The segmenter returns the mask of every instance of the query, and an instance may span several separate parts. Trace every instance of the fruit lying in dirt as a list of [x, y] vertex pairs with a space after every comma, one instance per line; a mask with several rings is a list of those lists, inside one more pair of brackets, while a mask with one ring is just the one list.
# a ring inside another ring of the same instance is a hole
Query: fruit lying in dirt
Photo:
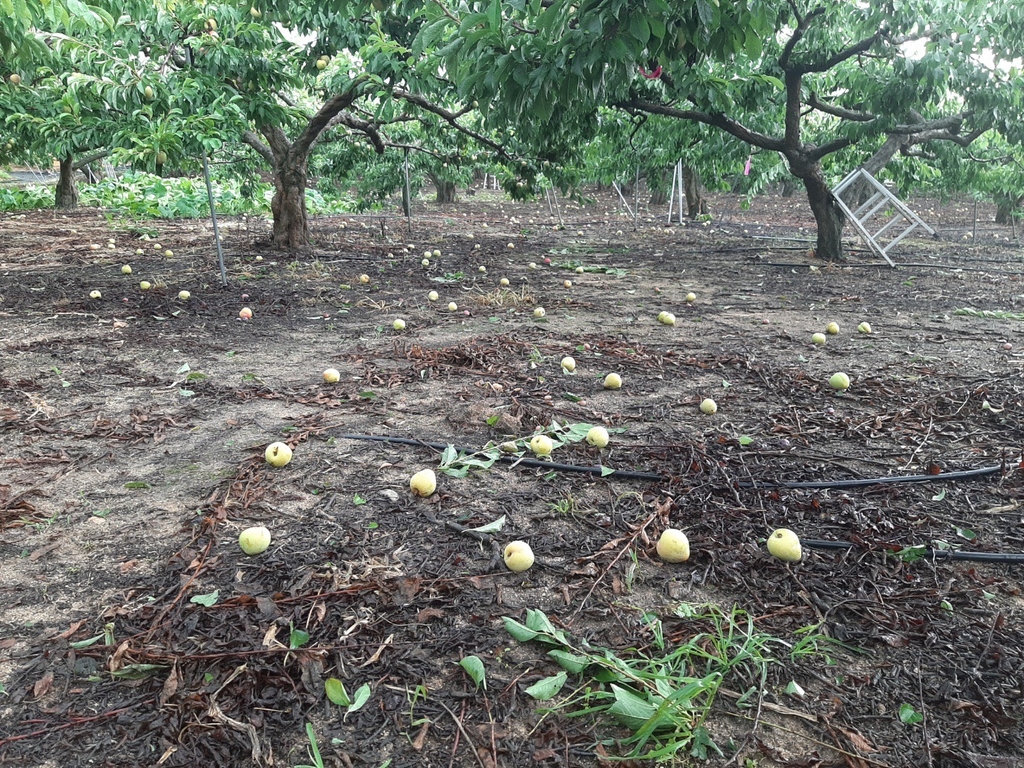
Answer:
[[820, 332], [817, 332], [812, 335], [811, 340], [813, 344], [818, 345], [822, 345], [826, 344], [827, 340], [826, 335]]
[[503, 287], [507, 287], [510, 285], [510, 281], [506, 277], [505, 279], [504, 277], [500, 279], [499, 284]]
[[442, 253], [439, 249], [434, 249], [431, 253], [431, 254], [434, 258], [438, 258], [441, 257]]
[[253, 556], [262, 553], [267, 550], [271, 542], [271, 533], [266, 527], [260, 526], [248, 528], [242, 531], [239, 537], [239, 546], [246, 555]]
[[424, 267], [428, 267], [430, 264], [430, 260], [427, 258], [425, 258], [421, 260], [421, 265]]
[[866, 321], [860, 323], [857, 328], [859, 333], [867, 334], [871, 334], [872, 330], [870, 324]]
[[549, 436], [542, 435], [535, 435], [530, 441], [530, 448], [532, 452], [539, 456], [550, 456], [553, 450], [553, 442]]
[[604, 388], [617, 390], [621, 388], [622, 384], [622, 380], [620, 375], [614, 372], [606, 375], [603, 381]]
[[531, 567], [535, 562], [535, 558], [531, 548], [525, 541], [512, 541], [504, 548], [503, 557], [504, 561], [509, 570], [517, 573], [525, 571]]
[[393, 327], [395, 331], [401, 331], [405, 330], [406, 326], [406, 322], [400, 318], [398, 318], [393, 321]]
[[369, 283], [370, 279], [369, 275], [365, 274], [361, 274], [359, 277], [359, 282], [365, 284]]
[[779, 559], [789, 562], [798, 562], [801, 558], [802, 553], [800, 541], [797, 535], [790, 529], [781, 528], [774, 531], [768, 539], [767, 546], [769, 553]]
[[165, 250], [164, 255], [167, 258], [172, 258], [174, 254], [172, 250], [169, 249]]
[[435, 291], [431, 290], [428, 294], [427, 297], [429, 301], [437, 301], [440, 295]]
[[132, 269], [131, 266], [126, 264], [121, 267], [121, 273], [127, 275], [132, 273]]
[[191, 296], [190, 292], [186, 290], [181, 290], [178, 294], [179, 300], [184, 301], [188, 301]]
[[684, 532], [678, 529], [667, 528], [662, 533], [657, 542], [656, 549], [658, 555], [663, 561], [673, 563], [685, 562], [689, 559], [690, 551], [688, 539]]
[[578, 274], [583, 274], [585, 270], [583, 266], [579, 266], [575, 268], [575, 272]]
[[594, 426], [588, 432], [585, 439], [587, 443], [598, 448], [603, 448], [607, 446], [610, 438], [606, 428], [599, 426]]
[[324, 371], [322, 375], [323, 379], [326, 383], [337, 383], [340, 379], [340, 373], [337, 369], [333, 368], [329, 368]]
[[565, 356], [561, 361], [561, 366], [563, 370], [571, 373], [575, 371], [576, 367], [576, 362], [574, 358], [570, 356]]
[[425, 469], [417, 472], [410, 478], [410, 489], [416, 496], [427, 497], [433, 494], [436, 489], [436, 476], [433, 470], [429, 469]]
[[515, 248], [515, 244], [511, 242], [510, 241], [507, 245], [507, 249], [511, 250]]
[[485, 265], [480, 265], [478, 268], [478, 272], [482, 273], [486, 273], [487, 270]]
[[834, 321], [828, 323], [826, 327], [826, 332], [831, 335], [835, 335], [839, 334], [840, 330], [839, 325]]
[[283, 442], [272, 442], [265, 450], [265, 460], [275, 467], [282, 467], [288, 464], [292, 457], [292, 450], [288, 445]]
[[572, 287], [572, 282], [569, 280], [565, 280], [563, 284], [565, 288], [567, 288], [568, 289]]
[[94, 290], [89, 293], [90, 298], [94, 299], [98, 299], [102, 298], [102, 293], [98, 290]]
[[533, 316], [536, 318], [544, 318], [546, 314], [545, 308], [541, 307], [536, 307], [533, 312]]
[[662, 323], [667, 325], [674, 326], [676, 318], [672, 312], [662, 311], [658, 316], [658, 320]]
[[248, 320], [252, 318], [253, 314], [252, 310], [247, 307], [243, 307], [238, 314], [240, 318], [244, 320]]
[[499, 449], [504, 453], [508, 453], [510, 454], [518, 452], [519, 448], [517, 444], [513, 441], [507, 441], [499, 444]]
[[838, 391], [842, 391], [848, 389], [851, 383], [848, 375], [843, 372], [837, 372], [830, 377], [829, 384], [832, 388]]
[[534, 262], [530, 262], [528, 266], [530, 270], [531, 269], [536, 269], [538, 268], [536, 263]]
[[449, 311], [453, 312], [457, 311], [458, 307], [456, 303], [454, 302], [450, 302], [447, 307]]
[[149, 291], [152, 286], [151, 282], [145, 281], [141, 281], [139, 285], [140, 290], [145, 291]]
[[686, 295], [685, 299], [687, 303], [692, 303], [696, 301], [696, 294], [692, 292], [691, 292]]
[[718, 408], [716, 402], [710, 398], [706, 398], [700, 403], [699, 408], [702, 413], [709, 415], [715, 414]]

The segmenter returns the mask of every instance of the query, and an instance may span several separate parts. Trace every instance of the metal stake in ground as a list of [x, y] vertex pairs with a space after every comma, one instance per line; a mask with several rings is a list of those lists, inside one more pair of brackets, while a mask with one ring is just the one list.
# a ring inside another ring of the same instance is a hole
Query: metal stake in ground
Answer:
[[215, 210], [215, 204], [210, 177], [208, 161], [205, 152], [202, 157], [204, 177], [210, 210], [210, 214], [212, 223], [221, 277], [221, 282], [223, 287], [227, 287], [226, 269], [223, 254], [217, 218]]

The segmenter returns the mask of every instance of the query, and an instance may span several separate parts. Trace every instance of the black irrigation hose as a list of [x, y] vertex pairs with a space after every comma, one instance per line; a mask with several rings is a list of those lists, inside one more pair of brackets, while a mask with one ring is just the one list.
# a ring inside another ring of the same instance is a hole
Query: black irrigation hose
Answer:
[[[1008, 553], [978, 552], [936, 549], [925, 547], [920, 552], [922, 559], [928, 558], [957, 560], [979, 562], [1019, 564], [1024, 564], [1024, 553]], [[816, 549], [846, 550], [854, 547], [853, 543], [842, 541], [814, 540], [801, 539], [801, 545]]]
[[[921, 482], [940, 479], [959, 479], [983, 476], [999, 472], [1003, 467], [996, 466], [977, 469], [929, 475], [878, 478], [820, 483], [784, 483], [769, 485], [741, 482], [739, 487], [750, 488], [839, 488], [878, 484], [905, 482]], [[1024, 553], [1004, 553], [972, 552], [926, 548], [921, 551], [921, 557], [979, 562], [1024, 564]], [[556, 463], [551, 461], [510, 456], [499, 456], [500, 461], [560, 471], [602, 475], [608, 470], [600, 466], [589, 467]], [[342, 434], [335, 437], [346, 439], [428, 447], [434, 450], [445, 451], [449, 444], [397, 437], [357, 434]], [[803, 539], [802, 545], [816, 549], [846, 550], [855, 547], [851, 542]], [[660, 474], [613, 470], [605, 476], [629, 479], [656, 481], [664, 479]], [[452, 446], [459, 452], [474, 453], [473, 449]]]
[[[516, 464], [560, 471], [592, 474], [620, 479], [659, 481], [664, 479], [660, 474], [637, 472], [625, 470], [613, 470], [600, 466], [584, 466], [564, 464], [543, 460], [510, 456], [499, 456], [497, 460]], [[385, 436], [352, 434], [343, 434], [335, 437], [347, 439], [380, 442], [427, 447], [439, 451], [447, 450], [448, 444], [411, 439]], [[452, 446], [459, 452], [474, 453], [475, 449]]]
[[819, 489], [837, 489], [868, 486], [882, 484], [910, 483], [936, 481], [967, 479], [995, 474], [1003, 470], [1002, 464], [977, 469], [947, 472], [931, 475], [889, 476], [876, 478], [870, 478], [829, 481], [814, 481], [762, 483], [741, 480], [737, 484], [739, 488], [756, 490], [765, 489], [792, 488]]

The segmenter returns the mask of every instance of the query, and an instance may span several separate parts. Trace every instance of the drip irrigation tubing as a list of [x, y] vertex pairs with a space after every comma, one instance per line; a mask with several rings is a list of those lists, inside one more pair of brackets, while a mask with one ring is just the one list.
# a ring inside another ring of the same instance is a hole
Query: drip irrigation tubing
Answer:
[[756, 490], [765, 489], [792, 488], [817, 489], [837, 489], [859, 487], [883, 484], [909, 483], [966, 479], [985, 476], [998, 473], [1004, 470], [1002, 465], [967, 470], [956, 471], [925, 475], [891, 476], [831, 481], [810, 481], [766, 483], [743, 481], [737, 483], [739, 488]]
[[[665, 478], [660, 474], [611, 469], [603, 466], [583, 466], [557, 463], [552, 461], [511, 456], [499, 456], [498, 461], [559, 471], [591, 474], [622, 479], [661, 481]], [[414, 439], [384, 436], [353, 434], [343, 434], [336, 437], [347, 439], [427, 447], [442, 452], [448, 448], [448, 444]], [[453, 446], [455, 450], [461, 453], [476, 453], [477, 449]]]
[[[930, 558], [980, 562], [1018, 564], [1024, 564], [1024, 553], [973, 552], [969, 551], [936, 549], [929, 547], [925, 547], [920, 550], [921, 559]], [[800, 544], [810, 548], [832, 550], [846, 550], [854, 548], [854, 544], [845, 541], [811, 540], [802, 539]]]

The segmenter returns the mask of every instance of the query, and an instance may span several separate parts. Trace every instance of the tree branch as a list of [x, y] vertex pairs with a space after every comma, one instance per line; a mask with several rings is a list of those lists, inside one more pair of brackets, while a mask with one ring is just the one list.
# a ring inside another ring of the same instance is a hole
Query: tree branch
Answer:
[[852, 140], [843, 136], [818, 147], [810, 148], [806, 153], [807, 157], [813, 161], [817, 161], [852, 144]]
[[413, 93], [396, 86], [392, 91], [393, 96], [404, 100], [440, 117], [459, 132], [469, 136], [481, 144], [492, 149], [507, 161], [513, 159], [503, 145], [476, 131], [460, 124], [457, 118], [468, 110], [464, 109], [456, 113], [450, 111], [430, 101], [421, 95]]
[[353, 104], [363, 93], [363, 87], [367, 80], [368, 76], [361, 76], [352, 82], [344, 92], [334, 95], [324, 103], [295, 140], [292, 146], [292, 151], [302, 157], [307, 157], [321, 134], [335, 117]]
[[789, 0], [790, 9], [797, 21], [797, 25], [789, 39], [786, 43], [779, 59], [779, 65], [782, 70], [788, 70], [790, 59], [797, 44], [803, 37], [806, 31], [815, 18], [821, 15], [825, 12], [825, 8], [820, 6], [809, 12], [807, 16], [801, 17], [795, 3], [791, 0]]
[[820, 101], [815, 92], [811, 92], [805, 103], [811, 108], [844, 120], [855, 122], [870, 122], [876, 119], [875, 115], [870, 113], [847, 109], [836, 105], [828, 104]]
[[617, 103], [612, 106], [626, 111], [641, 112], [660, 115], [710, 125], [726, 132], [750, 145], [773, 151], [782, 151], [786, 148], [783, 140], [755, 131], [721, 113], [708, 113], [692, 110], [685, 110], [636, 99]]
[[333, 128], [337, 125], [343, 125], [364, 134], [370, 141], [373, 145], [375, 150], [378, 154], [383, 154], [385, 150], [385, 143], [379, 132], [379, 126], [371, 121], [365, 120], [347, 112], [342, 112], [335, 116], [332, 120], [329, 127]]
[[269, 146], [261, 140], [255, 132], [247, 130], [242, 134], [242, 141], [249, 146], [266, 161], [269, 166], [273, 167], [274, 163], [274, 158], [273, 153]]
[[105, 158], [110, 154], [110, 150], [102, 149], [104, 150], [99, 150], [88, 156], [78, 159], [73, 165], [73, 170], [79, 170], [98, 160]]

